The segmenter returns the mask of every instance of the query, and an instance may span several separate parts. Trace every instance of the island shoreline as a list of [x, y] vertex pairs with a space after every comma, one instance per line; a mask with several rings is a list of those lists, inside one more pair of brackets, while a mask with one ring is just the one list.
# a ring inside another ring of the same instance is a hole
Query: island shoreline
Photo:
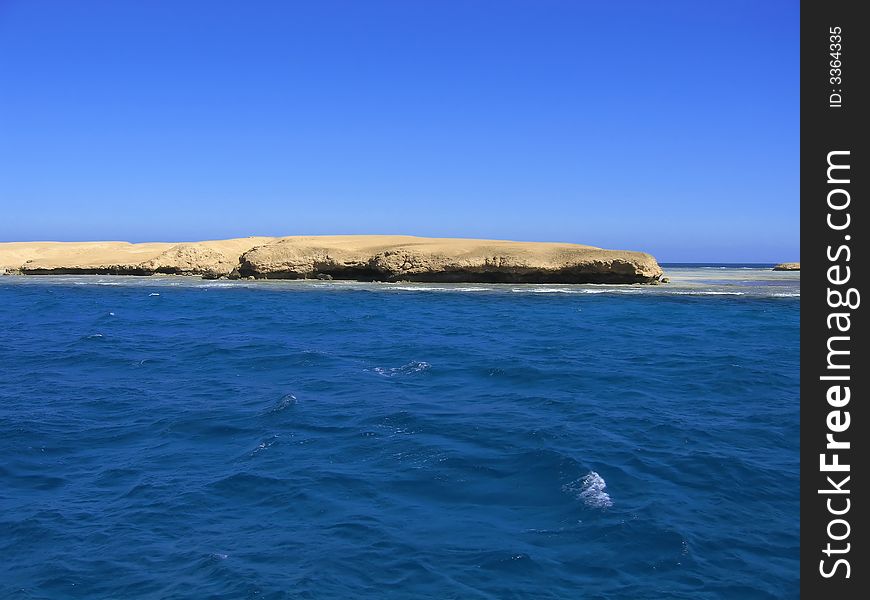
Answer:
[[257, 237], [185, 243], [69, 242], [0, 242], [0, 273], [27, 275], [178, 275], [199, 276], [206, 279], [303, 279], [437, 283], [472, 283], [611, 284], [660, 283], [664, 272], [654, 257], [642, 252], [605, 249], [577, 244], [402, 236], [293, 236], [276, 238]]

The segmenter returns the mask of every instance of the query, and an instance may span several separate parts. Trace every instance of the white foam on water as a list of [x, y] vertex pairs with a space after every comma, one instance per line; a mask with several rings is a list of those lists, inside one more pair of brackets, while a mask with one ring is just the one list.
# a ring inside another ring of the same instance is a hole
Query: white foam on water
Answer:
[[376, 367], [370, 370], [379, 375], [386, 377], [391, 377], [411, 374], [428, 370], [432, 367], [428, 362], [422, 361], [408, 363], [400, 367], [390, 368]]
[[590, 289], [586, 288], [580, 289], [552, 288], [543, 288], [529, 287], [527, 288], [512, 288], [511, 291], [515, 293], [538, 293], [569, 294], [598, 294], [612, 292], [617, 290], [603, 289]]
[[655, 291], [651, 289], [642, 289], [633, 287], [629, 288], [580, 288], [576, 289], [556, 288], [530, 288], [512, 288], [511, 291], [515, 293], [546, 293], [569, 294], [641, 294]]
[[475, 287], [447, 287], [425, 286], [391, 286], [385, 289], [404, 291], [414, 291], [437, 292], [468, 292], [491, 291], [491, 288]]
[[[182, 286], [194, 288], [234, 288], [279, 290], [346, 290], [350, 289], [396, 291], [396, 293], [419, 292], [457, 294], [483, 292], [480, 297], [495, 294], [542, 294], [557, 298], [567, 295], [604, 295], [603, 297], [621, 295], [681, 297], [801, 298], [798, 286], [771, 286], [771, 282], [789, 279], [790, 273], [768, 273], [767, 269], [747, 267], [730, 267], [720, 276], [721, 267], [675, 269], [671, 274], [672, 284], [657, 286], [602, 284], [498, 284], [476, 283], [455, 284], [449, 283], [432, 284], [403, 282], [399, 284], [380, 282], [281, 280], [259, 281], [205, 281], [194, 278], [174, 277], [170, 278], [121, 276], [112, 277], [85, 275], [71, 277], [45, 276], [26, 278], [14, 278], [15, 282], [38, 283], [59, 283], [98, 286], [135, 286], [153, 290], [146, 296], [159, 297], [161, 293], [154, 291], [154, 286]], [[716, 273], [712, 280], [704, 279], [705, 274]], [[739, 281], [740, 286], [732, 284], [732, 280]]]
[[571, 293], [571, 291], [563, 288], [514, 288], [510, 291], [517, 293]]
[[282, 411], [288, 408], [297, 404], [297, 398], [292, 394], [286, 394], [279, 400], [278, 400], [268, 412], [273, 413]]
[[562, 489], [564, 492], [573, 494], [578, 500], [582, 500], [586, 505], [595, 508], [606, 508], [613, 505], [612, 499], [606, 489], [606, 482], [596, 471], [591, 471], [586, 475], [579, 479], [564, 485]]
[[276, 434], [267, 439], [262, 442], [251, 452], [249, 456], [253, 457], [260, 452], [269, 448], [276, 443], [277, 439], [279, 436]]
[[740, 296], [745, 295], [745, 292], [715, 291], [668, 291], [664, 293], [672, 295], [727, 295]]

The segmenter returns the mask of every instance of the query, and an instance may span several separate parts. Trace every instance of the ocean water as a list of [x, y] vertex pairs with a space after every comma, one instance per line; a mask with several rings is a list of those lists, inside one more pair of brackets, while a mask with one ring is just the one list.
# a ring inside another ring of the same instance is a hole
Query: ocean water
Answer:
[[626, 599], [786, 598], [798, 596], [799, 502], [799, 276], [750, 265], [670, 266], [668, 286], [371, 284], [342, 282], [226, 282], [177, 277], [0, 276], [0, 598], [581, 598]]

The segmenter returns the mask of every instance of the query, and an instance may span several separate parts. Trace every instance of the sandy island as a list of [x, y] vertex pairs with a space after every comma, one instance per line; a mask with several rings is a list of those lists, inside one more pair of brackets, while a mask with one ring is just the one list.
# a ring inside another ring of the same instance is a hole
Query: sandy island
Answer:
[[641, 252], [603, 249], [579, 244], [372, 235], [343, 236], [254, 237], [185, 243], [74, 242], [0, 242], [0, 272], [7, 274], [94, 274], [147, 275], [162, 274], [197, 275], [205, 278], [344, 279], [368, 281], [389, 281], [508, 283], [659, 283], [663, 271], [651, 255]]

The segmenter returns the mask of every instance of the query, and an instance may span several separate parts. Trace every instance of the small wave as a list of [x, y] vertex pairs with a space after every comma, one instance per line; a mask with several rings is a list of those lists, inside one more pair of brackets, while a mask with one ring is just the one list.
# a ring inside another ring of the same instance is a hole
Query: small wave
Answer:
[[150, 292], [149, 297], [160, 296], [160, 294], [158, 293], [151, 293]]
[[254, 450], [250, 452], [249, 456], [252, 457], [256, 456], [258, 453], [269, 448], [277, 442], [279, 436], [276, 434], [265, 440], [260, 443]]
[[386, 377], [392, 377], [412, 374], [428, 370], [432, 367], [428, 362], [422, 361], [408, 363], [400, 367], [390, 368], [376, 367], [370, 370], [379, 375]]
[[469, 292], [490, 291], [490, 288], [474, 287], [444, 287], [422, 286], [391, 286], [386, 289], [394, 290], [407, 291], [434, 292], [439, 292], [443, 291], [450, 292]]
[[297, 404], [297, 398], [292, 394], [286, 394], [280, 399], [269, 409], [268, 413], [275, 413], [283, 411], [289, 407]]
[[745, 292], [717, 291], [668, 291], [667, 294], [674, 295], [729, 295], [740, 296], [745, 295]]
[[512, 288], [510, 292], [519, 293], [543, 293], [566, 294], [640, 294], [647, 290], [636, 288], [606, 288], [602, 289], [582, 288], [577, 289], [557, 288], [533, 288]]
[[[593, 289], [585, 288], [577, 289], [555, 288], [512, 288], [511, 291], [515, 293], [544, 293], [567, 294], [592, 294], [615, 293], [623, 293], [627, 290], [605, 289]], [[636, 293], [636, 291], [632, 291], [632, 293]]]
[[562, 489], [564, 492], [572, 494], [578, 499], [583, 501], [586, 505], [595, 508], [606, 508], [613, 505], [610, 495], [606, 491], [606, 482], [596, 471], [591, 471], [582, 478], [564, 485]]
[[518, 293], [572, 293], [572, 291], [567, 289], [559, 288], [512, 288], [511, 292]]
[[776, 297], [799, 297], [802, 295], [798, 292], [796, 293], [774, 293], [773, 296]]

